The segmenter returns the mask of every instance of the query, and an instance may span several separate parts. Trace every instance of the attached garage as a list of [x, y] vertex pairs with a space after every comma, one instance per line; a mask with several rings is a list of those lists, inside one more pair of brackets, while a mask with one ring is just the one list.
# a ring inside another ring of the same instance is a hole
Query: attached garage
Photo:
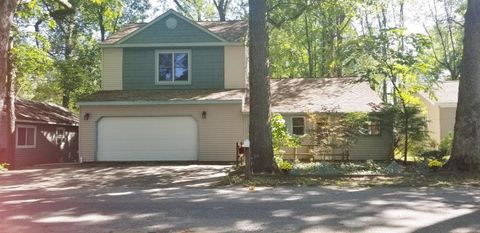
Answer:
[[198, 129], [196, 120], [191, 117], [186, 116], [184, 117], [103, 117], [97, 123], [98, 134], [97, 141], [97, 161], [193, 161], [198, 160]]

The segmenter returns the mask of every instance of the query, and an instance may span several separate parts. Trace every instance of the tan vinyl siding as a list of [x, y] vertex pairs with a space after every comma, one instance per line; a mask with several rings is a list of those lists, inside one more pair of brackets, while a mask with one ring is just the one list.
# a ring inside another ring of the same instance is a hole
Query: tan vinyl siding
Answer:
[[381, 135], [377, 136], [361, 136], [355, 144], [350, 151], [350, 160], [366, 160], [370, 159], [375, 160], [385, 160], [389, 159], [392, 154], [392, 143], [393, 139], [391, 134], [386, 130], [384, 130]]
[[440, 127], [439, 134], [439, 141], [447, 136], [451, 132], [453, 132], [455, 123], [456, 111], [456, 107], [440, 107], [439, 110], [440, 114], [439, 127]]
[[[169, 105], [135, 106], [80, 106], [80, 155], [84, 161], [95, 161], [96, 153], [96, 123], [101, 117], [114, 116], [137, 116], [141, 117], [152, 116], [192, 116], [198, 123], [198, 155], [200, 161], [235, 161], [235, 142], [243, 141], [243, 126], [241, 108], [241, 104], [213, 104], [209, 105]], [[91, 114], [88, 120], [84, 120], [83, 116], [87, 113]], [[202, 112], [206, 110], [206, 119], [202, 119]]]
[[122, 79], [123, 73], [122, 74], [123, 67], [122, 69], [123, 59], [123, 48], [103, 48], [102, 61], [102, 90], [122, 90]]
[[247, 65], [246, 46], [225, 46], [225, 53], [224, 57], [225, 61], [224, 63], [225, 69], [224, 67], [225, 75], [225, 89], [245, 88], [246, 78]]
[[437, 143], [439, 143], [441, 139], [441, 135], [440, 130], [441, 129], [440, 122], [440, 116], [439, 107], [431, 102], [431, 101], [425, 98], [421, 95], [419, 95], [420, 100], [421, 100], [424, 105], [426, 112], [427, 122], [427, 126], [429, 133], [430, 138]]
[[[366, 160], [370, 159], [375, 160], [385, 160], [389, 159], [392, 154], [392, 147], [393, 139], [391, 129], [383, 128], [381, 135], [375, 136], [360, 136], [355, 144], [350, 151], [350, 160]], [[303, 116], [306, 117], [305, 125], [307, 134], [311, 131], [314, 126], [314, 123], [308, 120], [307, 116], [302, 114], [281, 114], [286, 122], [289, 132], [291, 132], [291, 127], [290, 125], [292, 117], [299, 117]], [[307, 135], [302, 137], [302, 144], [309, 145], [313, 144], [312, 138]], [[248, 113], [244, 117], [244, 128], [245, 134], [248, 138]], [[310, 149], [304, 147], [296, 149], [298, 153], [308, 153]], [[293, 150], [288, 149], [284, 148], [288, 153], [292, 153]]]

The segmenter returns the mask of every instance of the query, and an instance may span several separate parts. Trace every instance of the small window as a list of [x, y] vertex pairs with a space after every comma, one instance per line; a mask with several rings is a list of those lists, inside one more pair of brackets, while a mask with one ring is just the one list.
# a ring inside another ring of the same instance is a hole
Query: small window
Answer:
[[63, 142], [65, 138], [65, 128], [59, 127], [57, 128], [56, 129], [56, 133], [55, 137], [56, 139], [56, 143], [59, 144]]
[[368, 134], [368, 135], [377, 136], [381, 134], [381, 130], [380, 123], [378, 121], [374, 121], [372, 122], [368, 122], [367, 126]]
[[158, 84], [168, 85], [179, 84], [189, 84], [191, 80], [190, 79], [190, 51], [156, 51], [156, 78], [155, 83]]
[[17, 126], [16, 141], [16, 147], [19, 148], [35, 148], [36, 146], [36, 127], [34, 126]]
[[293, 117], [291, 118], [292, 126], [292, 134], [295, 135], [304, 135], [305, 133], [305, 118], [303, 117]]

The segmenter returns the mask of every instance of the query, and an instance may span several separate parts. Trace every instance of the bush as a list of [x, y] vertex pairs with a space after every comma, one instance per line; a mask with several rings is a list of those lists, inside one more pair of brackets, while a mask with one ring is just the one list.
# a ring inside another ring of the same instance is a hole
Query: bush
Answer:
[[283, 171], [289, 171], [293, 169], [293, 164], [289, 162], [286, 160], [282, 160], [281, 162], [277, 164], [278, 168]]
[[272, 115], [271, 119], [272, 137], [272, 141], [274, 152], [276, 155], [281, 154], [280, 148], [283, 147], [296, 147], [300, 145], [300, 141], [299, 137], [292, 135], [288, 133], [285, 121], [281, 115], [276, 113]]
[[443, 151], [441, 152], [445, 155], [443, 156], [450, 156], [451, 154], [452, 147], [453, 141], [453, 134], [451, 131], [446, 137], [442, 139], [439, 145], [439, 151]]
[[9, 164], [7, 163], [0, 163], [0, 171], [3, 171], [8, 170]]
[[442, 162], [438, 160], [430, 160], [428, 163], [428, 167], [433, 170], [435, 171], [436, 170], [440, 168], [444, 165], [443, 162]]
[[399, 174], [403, 172], [403, 168], [397, 163], [394, 161], [392, 161], [385, 169], [386, 173], [389, 174]]

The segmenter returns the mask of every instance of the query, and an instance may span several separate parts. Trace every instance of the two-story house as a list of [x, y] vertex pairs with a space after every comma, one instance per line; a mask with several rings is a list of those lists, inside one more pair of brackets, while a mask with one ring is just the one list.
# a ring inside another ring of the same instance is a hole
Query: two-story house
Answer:
[[[194, 22], [174, 11], [170, 10], [147, 24], [132, 24], [115, 33], [102, 43], [102, 90], [80, 100], [78, 104], [80, 108], [80, 157], [84, 161], [235, 161], [235, 143], [248, 138], [248, 106], [246, 85], [248, 70], [247, 48], [245, 42], [248, 26], [247, 22], [241, 21], [213, 22]], [[377, 94], [364, 82], [349, 78], [336, 79], [310, 79], [272, 80], [272, 111], [282, 113], [287, 120], [290, 132], [300, 135], [305, 134], [309, 127], [306, 121], [306, 113], [320, 111], [327, 106], [339, 106], [342, 112], [371, 111], [370, 103], [377, 104], [381, 102]], [[353, 152], [351, 159], [386, 159], [391, 153], [391, 133], [380, 134], [380, 129], [377, 134], [359, 141], [359, 146]]]

